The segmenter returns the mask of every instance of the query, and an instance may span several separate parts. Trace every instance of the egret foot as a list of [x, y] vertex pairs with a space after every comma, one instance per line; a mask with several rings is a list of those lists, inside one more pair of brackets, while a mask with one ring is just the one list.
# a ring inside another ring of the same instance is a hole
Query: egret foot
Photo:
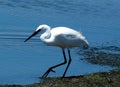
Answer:
[[54, 72], [55, 74], [55, 71], [51, 69], [53, 69], [53, 67], [51, 67], [42, 75], [41, 79], [45, 79], [48, 75], [50, 72]]

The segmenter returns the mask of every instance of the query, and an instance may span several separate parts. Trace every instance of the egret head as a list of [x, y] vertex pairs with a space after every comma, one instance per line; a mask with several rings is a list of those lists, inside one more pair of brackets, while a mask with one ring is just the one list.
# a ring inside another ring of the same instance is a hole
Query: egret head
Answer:
[[33, 36], [37, 35], [40, 31], [44, 32], [49, 29], [51, 28], [47, 25], [43, 24], [43, 25], [38, 26], [36, 30], [23, 42], [25, 42], [32, 38]]
[[41, 25], [39, 25], [36, 30], [37, 31], [42, 30], [46, 30], [51, 28], [47, 25], [45, 24]]

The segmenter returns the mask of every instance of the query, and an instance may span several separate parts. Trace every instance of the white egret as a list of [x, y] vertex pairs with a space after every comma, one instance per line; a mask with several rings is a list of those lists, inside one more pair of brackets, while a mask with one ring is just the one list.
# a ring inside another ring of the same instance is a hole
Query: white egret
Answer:
[[61, 63], [51, 67], [42, 75], [42, 78], [46, 78], [51, 71], [54, 72], [56, 72], [53, 69], [59, 66], [63, 65], [67, 63], [67, 61], [65, 53], [65, 49], [69, 50], [68, 51], [68, 54], [69, 58], [67, 66], [64, 72], [62, 77], [60, 78], [64, 78], [70, 64], [72, 59], [71, 58], [70, 52], [70, 48], [75, 47], [83, 47], [88, 48], [89, 44], [88, 42], [83, 35], [79, 32], [75, 30], [65, 27], [57, 27], [50, 29], [52, 28], [47, 25], [43, 24], [44, 25], [41, 25], [36, 29], [34, 33], [27, 38], [24, 42], [25, 42], [37, 34], [41, 34], [40, 38], [46, 45], [51, 46], [56, 46], [61, 48], [63, 53], [64, 61]]

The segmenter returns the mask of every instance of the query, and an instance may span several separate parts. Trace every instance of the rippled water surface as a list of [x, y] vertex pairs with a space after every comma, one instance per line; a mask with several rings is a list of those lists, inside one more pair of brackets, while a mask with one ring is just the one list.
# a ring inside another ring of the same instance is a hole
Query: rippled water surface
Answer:
[[[24, 43], [24, 41], [36, 28], [39, 24], [47, 24], [52, 27], [60, 26], [64, 26], [72, 28], [82, 32], [86, 37], [88, 40], [90, 44], [90, 46], [96, 46], [105, 44], [107, 45], [109, 44], [114, 46], [115, 45], [119, 46], [120, 42], [119, 36], [120, 32], [120, 9], [119, 4], [120, 6], [120, 1], [118, 0], [98, 0], [100, 1], [92, 0], [26, 0], [28, 1], [22, 0], [0, 0], [0, 84], [28, 84], [36, 82], [40, 82], [39, 81], [38, 77], [42, 75], [48, 67], [54, 65], [63, 61], [61, 49], [54, 47], [48, 47], [43, 44], [39, 39], [39, 36], [37, 36], [28, 41], [29, 42]], [[91, 63], [88, 63], [84, 61], [79, 61], [79, 60], [81, 56], [76, 53], [78, 53], [76, 49], [72, 49], [71, 56], [72, 54], [73, 59], [72, 63], [67, 73], [67, 76], [85, 74], [100, 71], [106, 71], [111, 69], [111, 67], [107, 66], [92, 65]], [[49, 77], [50, 76], [60, 76], [62, 75], [65, 68], [65, 66], [61, 66], [61, 67], [55, 69], [57, 73], [50, 73]]]

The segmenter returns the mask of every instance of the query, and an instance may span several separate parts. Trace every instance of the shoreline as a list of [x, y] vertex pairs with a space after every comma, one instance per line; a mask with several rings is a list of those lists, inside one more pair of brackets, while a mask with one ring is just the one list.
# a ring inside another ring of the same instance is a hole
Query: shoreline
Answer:
[[0, 87], [114, 87], [112, 86], [116, 87], [120, 87], [120, 69], [114, 69], [116, 70], [112, 70], [107, 72], [99, 72], [91, 74], [82, 75], [78, 76], [73, 76], [67, 77], [62, 80], [61, 81], [60, 77], [57, 77], [47, 78], [44, 82], [40, 83], [35, 83], [27, 85], [14, 85], [16, 84], [11, 85], [7, 84], [8, 85], [0, 85]]

